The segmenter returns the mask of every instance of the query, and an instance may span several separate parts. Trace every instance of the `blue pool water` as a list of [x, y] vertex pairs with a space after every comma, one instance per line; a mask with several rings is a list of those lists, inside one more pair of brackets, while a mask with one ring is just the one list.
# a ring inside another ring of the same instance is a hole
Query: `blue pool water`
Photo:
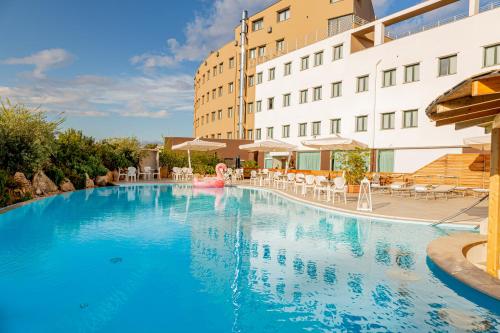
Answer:
[[500, 304], [463, 287], [437, 270], [426, 257], [425, 248], [429, 241], [452, 231], [415, 224], [390, 223], [335, 214], [295, 202], [265, 191], [229, 188], [223, 190], [194, 192], [192, 188], [184, 186], [130, 186], [75, 192], [42, 200], [0, 215], [0, 332], [317, 332], [362, 331], [385, 332], [497, 332], [500, 326]]

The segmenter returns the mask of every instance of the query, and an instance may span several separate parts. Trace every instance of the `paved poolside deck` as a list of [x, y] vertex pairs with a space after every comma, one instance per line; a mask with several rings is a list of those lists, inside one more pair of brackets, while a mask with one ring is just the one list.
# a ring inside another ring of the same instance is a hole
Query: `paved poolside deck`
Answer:
[[[359, 212], [356, 210], [357, 206], [357, 195], [353, 194], [348, 195], [347, 205], [342, 202], [336, 202], [334, 206], [331, 201], [319, 200], [313, 198], [312, 194], [305, 197], [299, 194], [295, 194], [292, 189], [286, 190], [278, 189], [270, 187], [261, 187], [295, 199], [305, 201], [326, 208], [347, 212], [365, 215], [422, 222], [435, 222], [450, 216], [467, 207], [473, 204], [479, 198], [469, 197], [455, 196], [448, 199], [440, 198], [435, 200], [431, 199], [420, 198], [416, 200], [412, 197], [391, 196], [390, 194], [380, 193], [375, 193], [372, 195], [373, 209], [372, 213]], [[488, 201], [486, 200], [480, 204], [467, 212], [449, 221], [455, 224], [470, 225], [477, 225], [488, 216]], [[240, 186], [256, 188], [262, 188], [257, 186], [251, 186], [247, 180], [234, 183], [235, 186]], [[138, 183], [162, 183], [166, 184], [171, 183], [177, 183], [170, 180], [142, 181]], [[128, 184], [121, 181], [119, 184]]]

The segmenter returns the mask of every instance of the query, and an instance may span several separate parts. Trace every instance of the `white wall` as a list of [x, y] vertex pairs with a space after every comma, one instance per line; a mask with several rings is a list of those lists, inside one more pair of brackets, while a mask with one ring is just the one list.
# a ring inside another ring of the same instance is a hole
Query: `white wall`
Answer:
[[[441, 94], [470, 76], [500, 67], [483, 68], [483, 47], [500, 42], [499, 30], [493, 27], [495, 22], [500, 22], [500, 7], [456, 22], [350, 54], [350, 33], [346, 32], [269, 61], [257, 67], [257, 72], [264, 71], [264, 82], [256, 87], [256, 101], [262, 100], [263, 110], [255, 114], [255, 129], [261, 128], [264, 140], [267, 127], [274, 127], [274, 138], [301, 146], [301, 150], [308, 150], [299, 143], [311, 137], [311, 121], [321, 121], [321, 137], [330, 137], [330, 118], [342, 118], [341, 136], [356, 139], [376, 149], [395, 149], [396, 172], [413, 171], [450, 151], [459, 152], [464, 138], [483, 135], [484, 129], [474, 128], [456, 131], [453, 126], [437, 127], [425, 114], [426, 107]], [[438, 57], [458, 54], [457, 74], [438, 78]], [[419, 109], [418, 128], [402, 129], [402, 110]], [[404, 84], [404, 65], [420, 62], [420, 82]], [[395, 130], [381, 130], [381, 113], [396, 111]], [[397, 68], [396, 86], [382, 88], [382, 70]], [[366, 74], [370, 75], [369, 92], [356, 93], [356, 77]], [[355, 133], [355, 119], [356, 115], [368, 115], [368, 133]], [[331, 98], [331, 82], [343, 81], [342, 97]], [[344, 59], [332, 61], [333, 45], [344, 43]], [[312, 103], [312, 87], [323, 86], [323, 99]], [[322, 66], [314, 67], [314, 53], [324, 49], [324, 62]], [[309, 89], [309, 103], [299, 105], [299, 90]], [[310, 55], [310, 69], [300, 72], [300, 58]], [[308, 137], [298, 137], [298, 123], [308, 123]], [[291, 107], [282, 108], [282, 94], [291, 93]], [[281, 139], [281, 126], [290, 124], [290, 139]], [[292, 75], [283, 77], [283, 64], [292, 61]], [[276, 66], [276, 80], [267, 81], [267, 70]], [[268, 97], [275, 97], [275, 110], [267, 110]], [[427, 147], [431, 150], [398, 151], [401, 148], [418, 148]], [[375, 90], [376, 94], [376, 106], [374, 112]]]

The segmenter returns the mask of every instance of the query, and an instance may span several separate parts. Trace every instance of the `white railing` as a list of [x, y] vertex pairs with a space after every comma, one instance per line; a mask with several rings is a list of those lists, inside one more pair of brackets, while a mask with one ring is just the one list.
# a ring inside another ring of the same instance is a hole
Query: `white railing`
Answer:
[[[446, 18], [438, 20], [438, 21], [420, 26], [414, 29], [409, 30], [404, 32], [386, 32], [385, 35], [389, 38], [393, 39], [397, 39], [412, 35], [421, 32], [425, 31], [448, 24], [464, 19], [468, 17], [468, 13], [462, 13]], [[494, 0], [484, 5], [479, 8], [479, 14], [500, 7], [500, 0]]]
[[500, 0], [494, 0], [496, 1], [491, 1], [491, 2], [480, 7], [479, 10], [480, 13], [487, 11], [492, 10], [496, 8], [500, 7]]

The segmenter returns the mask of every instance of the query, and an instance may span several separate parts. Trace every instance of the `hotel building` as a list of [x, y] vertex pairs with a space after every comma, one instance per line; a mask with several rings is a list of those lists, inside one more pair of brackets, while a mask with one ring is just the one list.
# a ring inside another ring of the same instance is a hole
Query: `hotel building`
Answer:
[[[463, 139], [484, 134], [484, 129], [474, 128], [456, 131], [453, 126], [437, 128], [425, 115], [425, 108], [437, 96], [468, 77], [500, 67], [500, 36], [495, 26], [500, 20], [499, 2], [469, 0], [469, 12], [401, 36], [395, 36], [389, 32], [391, 26], [456, 2], [451, 0], [429, 0], [405, 10], [371, 22], [356, 19], [358, 12], [352, 11], [350, 22], [358, 22], [347, 29], [332, 31], [332, 22], [324, 19], [330, 25], [327, 37], [300, 47], [284, 50], [278, 54], [253, 63], [248, 58], [245, 101], [245, 133], [248, 139], [261, 140], [273, 138], [299, 146], [295, 165], [296, 169], [335, 170], [342, 155], [340, 151], [315, 151], [301, 145], [303, 141], [336, 135], [358, 141], [370, 148], [372, 169], [382, 172], [413, 172], [446, 154], [463, 153]], [[234, 89], [233, 117], [224, 121], [224, 111], [219, 119], [223, 105], [199, 105], [200, 95], [210, 90], [197, 88], [195, 107], [195, 136], [214, 137], [236, 132], [237, 93]], [[284, 159], [277, 154], [266, 155], [264, 167], [280, 167]], [[224, 81], [211, 77], [212, 92], [210, 98], [217, 95], [216, 85]], [[286, 1], [280, 1], [271, 7], [275, 15]], [[372, 9], [369, 1], [352, 1]], [[250, 44], [250, 32], [249, 37], [249, 56], [257, 44]], [[291, 11], [299, 0], [285, 6]], [[198, 86], [202, 71], [195, 77]], [[250, 27], [258, 15], [249, 20]], [[289, 18], [290, 24], [294, 18], [291, 13]]]

